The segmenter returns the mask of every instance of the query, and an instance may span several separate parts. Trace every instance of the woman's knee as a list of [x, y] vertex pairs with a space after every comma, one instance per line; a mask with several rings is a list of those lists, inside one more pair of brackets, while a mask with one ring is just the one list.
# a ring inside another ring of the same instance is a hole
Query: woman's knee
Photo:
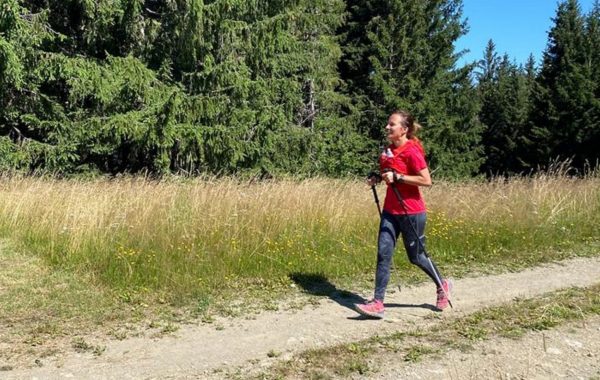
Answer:
[[405, 244], [406, 251], [410, 262], [411, 263], [418, 266], [422, 266], [423, 264], [423, 260], [425, 257], [420, 246], [419, 246], [417, 241], [415, 240], [416, 241], [407, 242], [407, 244]]
[[421, 267], [422, 266], [422, 262], [421, 259], [418, 254], [409, 254], [408, 256], [411, 264]]

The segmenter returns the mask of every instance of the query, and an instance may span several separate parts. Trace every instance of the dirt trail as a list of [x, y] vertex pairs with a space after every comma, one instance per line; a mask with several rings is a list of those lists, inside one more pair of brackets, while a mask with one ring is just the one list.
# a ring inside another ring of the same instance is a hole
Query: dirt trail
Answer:
[[[433, 314], [430, 303], [434, 302], [434, 288], [431, 283], [388, 294], [386, 301], [386, 319], [382, 321], [357, 319], [357, 315], [350, 307], [359, 297], [334, 297], [322, 300], [317, 306], [306, 307], [300, 311], [268, 311], [250, 319], [222, 319], [213, 325], [184, 326], [172, 336], [159, 339], [141, 338], [101, 342], [107, 347], [102, 355], [68, 353], [64, 357], [43, 362], [43, 367], [0, 372], [1, 379], [62, 379], [66, 378], [87, 379], [203, 378], [215, 376], [214, 369], [244, 364], [253, 359], [266, 364], [270, 352], [283, 353], [279, 358], [303, 350], [366, 338], [374, 334], [430, 326], [440, 321], [436, 318], [427, 318]], [[559, 263], [530, 269], [515, 273], [455, 280], [453, 296], [454, 309], [441, 314], [442, 318], [468, 314], [487, 306], [508, 302], [517, 297], [525, 298], [566, 287], [591, 285], [600, 282], [600, 258], [578, 258]], [[216, 329], [214, 325], [221, 325], [223, 329]]]

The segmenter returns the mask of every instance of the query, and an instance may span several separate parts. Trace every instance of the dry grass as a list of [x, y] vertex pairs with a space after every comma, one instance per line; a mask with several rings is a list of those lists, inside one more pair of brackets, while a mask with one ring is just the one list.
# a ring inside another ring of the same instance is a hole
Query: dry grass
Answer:
[[[341, 281], [372, 276], [377, 228], [377, 211], [369, 188], [359, 181], [320, 179], [241, 183], [231, 179], [211, 179], [155, 181], [138, 178], [107, 180], [60, 180], [25, 177], [4, 177], [0, 186], [0, 234], [18, 244], [18, 248], [41, 257], [50, 265], [83, 274], [129, 298], [131, 294], [147, 294], [173, 302], [186, 302], [190, 299], [205, 301], [207, 297], [221, 297], [253, 287], [272, 289], [289, 286], [292, 273], [317, 273]], [[433, 257], [443, 266], [465, 271], [493, 264], [525, 265], [563, 257], [558, 249], [573, 250], [599, 241], [600, 209], [600, 179], [593, 175], [580, 179], [557, 175], [487, 182], [441, 183], [423, 191], [429, 207], [428, 244]], [[383, 190], [380, 186], [380, 198], [383, 202]]]
[[580, 179], [563, 176], [559, 177], [542, 175], [537, 177], [513, 178], [508, 181], [501, 179], [485, 182], [439, 183], [427, 193], [429, 203], [434, 210], [444, 213], [453, 219], [468, 219], [481, 223], [487, 223], [491, 220], [500, 221], [510, 219], [526, 224], [531, 221], [546, 223], [558, 222], [561, 220], [581, 217], [586, 218], [593, 216], [594, 207], [598, 207], [600, 179], [593, 177]]
[[[237, 277], [275, 280], [289, 270], [309, 268], [316, 272], [326, 256], [347, 242], [340, 240], [357, 232], [357, 225], [370, 223], [367, 215], [373, 216], [373, 209], [367, 211], [369, 193], [363, 190], [355, 191], [357, 183], [322, 180], [252, 183], [239, 183], [232, 180], [210, 180], [157, 182], [136, 178], [111, 181], [62, 181], [34, 178], [5, 178], [0, 192], [0, 230], [23, 247], [47, 259], [50, 263], [91, 273], [111, 285], [128, 287], [135, 285], [144, 288], [178, 290], [185, 288], [215, 288]], [[351, 247], [341, 247], [342, 254]]]

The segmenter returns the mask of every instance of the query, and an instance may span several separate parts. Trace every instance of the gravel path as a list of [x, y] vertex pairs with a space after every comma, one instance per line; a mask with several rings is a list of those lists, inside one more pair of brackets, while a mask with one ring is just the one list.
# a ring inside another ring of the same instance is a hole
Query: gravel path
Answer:
[[[184, 326], [173, 335], [159, 339], [143, 338], [131, 338], [120, 341], [110, 340], [100, 343], [107, 348], [100, 356], [70, 352], [58, 358], [48, 359], [38, 367], [0, 372], [0, 379], [155, 379], [178, 379], [218, 377], [215, 369], [247, 364], [250, 360], [257, 366], [269, 364], [269, 352], [281, 353], [279, 359], [303, 350], [362, 339], [375, 334], [430, 326], [441, 321], [437, 318], [427, 318], [435, 312], [430, 309], [435, 297], [434, 284], [427, 284], [388, 294], [386, 301], [386, 319], [382, 321], [360, 319], [351, 308], [351, 302], [361, 299], [359, 295], [348, 297], [336, 296], [322, 300], [318, 305], [305, 307], [301, 310], [265, 312], [251, 319], [221, 319], [211, 325]], [[589, 330], [579, 330], [580, 334], [569, 338], [557, 329], [548, 336], [551, 349], [539, 354], [539, 336], [534, 334], [526, 338], [532, 341], [511, 347], [511, 342], [503, 341], [491, 347], [483, 347], [476, 356], [463, 358], [460, 353], [448, 358], [449, 362], [408, 366], [390, 367], [374, 377], [387, 379], [408, 378], [469, 378], [473, 373], [473, 378], [515, 378], [527, 368], [542, 368], [574, 347], [583, 354], [569, 357], [569, 363], [581, 360], [600, 362], [598, 354], [599, 324], [597, 319], [589, 323]], [[573, 286], [588, 286], [600, 282], [600, 258], [578, 258], [559, 263], [528, 269], [520, 272], [473, 278], [466, 278], [454, 281], [453, 309], [442, 313], [442, 318], [466, 315], [484, 307], [509, 302], [516, 297], [531, 297], [550, 291]], [[565, 366], [556, 365], [546, 371], [531, 372], [535, 378], [561, 377], [578, 378]], [[515, 362], [503, 355], [507, 351], [512, 357], [541, 359], [540, 364], [528, 360], [513, 371], [501, 366], [505, 362]], [[462, 362], [459, 367], [471, 371], [455, 376], [453, 370]], [[596, 345], [589, 345], [587, 341], [594, 336]], [[515, 377], [503, 377], [505, 373], [514, 373]], [[487, 372], [481, 372], [486, 368], [492, 368]], [[589, 351], [592, 357], [584, 355]], [[522, 353], [514, 352], [522, 348]]]

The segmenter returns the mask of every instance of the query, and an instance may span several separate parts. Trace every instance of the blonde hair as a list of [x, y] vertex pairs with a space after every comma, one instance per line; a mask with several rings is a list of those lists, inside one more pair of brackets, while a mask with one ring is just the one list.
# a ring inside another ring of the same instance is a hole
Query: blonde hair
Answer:
[[407, 128], [407, 139], [415, 139], [418, 132], [422, 127], [420, 124], [415, 121], [413, 116], [409, 112], [402, 110], [397, 109], [390, 114], [395, 114], [400, 115], [403, 119], [403, 126]]

